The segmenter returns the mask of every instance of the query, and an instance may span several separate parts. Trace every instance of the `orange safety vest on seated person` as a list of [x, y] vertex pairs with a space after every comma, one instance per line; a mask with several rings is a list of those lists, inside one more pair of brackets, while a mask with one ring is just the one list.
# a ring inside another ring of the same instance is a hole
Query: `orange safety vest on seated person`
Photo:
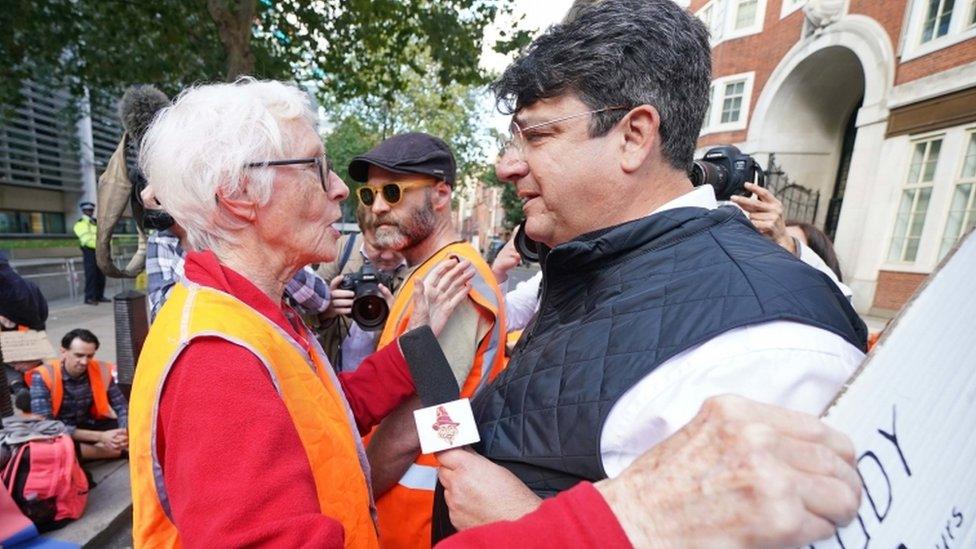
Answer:
[[318, 348], [307, 349], [265, 317], [234, 297], [214, 289], [178, 283], [151, 327], [140, 356], [131, 394], [129, 415], [130, 465], [133, 508], [133, 538], [135, 547], [181, 547], [180, 533], [172, 521], [160, 463], [156, 459], [157, 416], [162, 388], [171, 367], [184, 349], [197, 337], [217, 337], [247, 349], [264, 364], [294, 424], [309, 462], [321, 513], [340, 522], [344, 528], [345, 546], [370, 549], [378, 546], [369, 482], [364, 472], [365, 458], [351, 412], [330, 366]]
[[[492, 324], [491, 329], [479, 343], [471, 369], [460, 390], [461, 398], [469, 398], [480, 388], [492, 380], [505, 366], [504, 348], [506, 331], [503, 295], [490, 268], [473, 247], [465, 242], [457, 242], [444, 247], [415, 269], [400, 287], [378, 343], [378, 349], [405, 333], [412, 311], [413, 281], [424, 276], [440, 262], [452, 255], [467, 259], [476, 269], [469, 296], [482, 316]], [[395, 486], [377, 499], [380, 533], [380, 544], [383, 549], [429, 548], [431, 544], [431, 522], [438, 463], [434, 456], [421, 454]]]
[[[115, 368], [113, 364], [92, 359], [88, 362], [87, 373], [92, 395], [92, 405], [90, 409], [92, 419], [116, 419], [117, 415], [111, 407], [108, 396], [108, 388], [113, 378], [113, 372]], [[38, 372], [49, 391], [51, 396], [52, 415], [57, 419], [63, 400], [63, 376], [62, 361], [52, 360], [47, 363], [32, 369], [24, 374], [26, 385], [31, 386], [34, 372]]]

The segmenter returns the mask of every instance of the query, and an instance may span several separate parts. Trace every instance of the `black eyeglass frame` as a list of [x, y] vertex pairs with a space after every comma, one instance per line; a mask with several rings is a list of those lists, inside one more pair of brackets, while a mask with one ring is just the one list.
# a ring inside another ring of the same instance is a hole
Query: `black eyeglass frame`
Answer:
[[324, 192], [328, 194], [328, 187], [326, 171], [331, 172], [332, 170], [331, 161], [327, 159], [323, 163], [323, 156], [315, 157], [292, 159], [273, 160], [260, 162], [252, 162], [244, 165], [248, 168], [261, 168], [292, 165], [307, 164], [313, 164], [317, 166], [321, 186]]

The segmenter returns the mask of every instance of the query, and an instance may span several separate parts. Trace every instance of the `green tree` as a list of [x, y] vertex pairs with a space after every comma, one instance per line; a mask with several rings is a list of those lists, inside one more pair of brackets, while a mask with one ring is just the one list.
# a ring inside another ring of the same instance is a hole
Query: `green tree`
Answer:
[[[435, 79], [441, 84], [483, 84], [486, 77], [478, 66], [484, 28], [501, 13], [510, 11], [513, 0], [192, 0], [157, 0], [150, 2], [119, 0], [12, 0], [0, 12], [0, 103], [15, 104], [22, 80], [29, 79], [70, 90], [78, 98], [88, 89], [97, 96], [117, 97], [122, 89], [133, 83], [154, 83], [171, 94], [193, 82], [234, 79], [244, 74], [313, 84], [314, 89], [342, 101], [368, 95], [389, 98], [405, 88], [410, 74], [427, 74], [427, 68], [418, 62], [416, 51], [425, 52], [436, 65]], [[530, 33], [517, 30], [497, 47], [510, 51], [527, 43]], [[403, 66], [410, 70], [389, 70]]]

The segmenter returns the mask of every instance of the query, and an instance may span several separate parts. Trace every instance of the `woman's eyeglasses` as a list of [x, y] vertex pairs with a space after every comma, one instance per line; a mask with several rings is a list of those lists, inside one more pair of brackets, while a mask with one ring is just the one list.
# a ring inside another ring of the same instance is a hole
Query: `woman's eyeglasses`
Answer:
[[391, 206], [397, 204], [402, 198], [404, 191], [412, 188], [433, 185], [437, 181], [427, 180], [415, 180], [417, 181], [394, 182], [386, 183], [378, 187], [367, 185], [363, 185], [357, 189], [357, 194], [360, 201], [365, 207], [371, 207], [374, 203], [376, 199], [377, 193], [380, 193], [384, 201]]
[[327, 160], [324, 156], [317, 157], [293, 159], [274, 160], [261, 162], [254, 162], [246, 164], [245, 167], [252, 168], [261, 168], [302, 164], [313, 164], [316, 166], [321, 186], [324, 192], [328, 193], [328, 180], [326, 172], [331, 172], [332, 168], [331, 161]]

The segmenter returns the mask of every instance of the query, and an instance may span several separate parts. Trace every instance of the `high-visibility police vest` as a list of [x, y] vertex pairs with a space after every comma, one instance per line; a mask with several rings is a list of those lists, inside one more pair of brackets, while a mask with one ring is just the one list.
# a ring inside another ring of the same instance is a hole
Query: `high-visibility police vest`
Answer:
[[97, 240], [97, 226], [88, 215], [84, 215], [73, 225], [73, 231], [78, 238], [80, 246], [83, 248], [95, 249]]
[[[115, 419], [117, 416], [111, 407], [108, 396], [108, 388], [113, 378], [114, 364], [91, 359], [87, 366], [87, 375], [92, 395], [92, 405], [90, 409], [92, 419]], [[52, 360], [25, 373], [25, 381], [28, 386], [32, 385], [34, 371], [38, 373], [51, 394], [52, 415], [56, 418], [59, 414], [63, 400], [63, 384], [62, 361]]]
[[343, 524], [346, 547], [377, 548], [376, 526], [373, 519], [370, 487], [365, 472], [365, 457], [351, 412], [330, 366], [317, 347], [307, 349], [267, 318], [232, 296], [209, 288], [178, 283], [151, 328], [141, 353], [133, 385], [129, 415], [130, 463], [133, 510], [133, 540], [136, 547], [181, 547], [180, 533], [173, 522], [163, 478], [162, 465], [156, 460], [157, 418], [162, 388], [170, 369], [183, 350], [197, 337], [217, 337], [242, 347], [254, 354], [265, 366], [294, 424], [309, 462], [321, 512]]
[[[504, 350], [506, 330], [503, 295], [489, 266], [472, 246], [461, 241], [444, 247], [412, 272], [399, 289], [379, 341], [379, 348], [406, 332], [412, 312], [413, 281], [425, 277], [432, 268], [453, 254], [471, 262], [476, 270], [469, 295], [480, 315], [493, 325], [487, 335], [479, 342], [470, 371], [460, 390], [461, 397], [471, 397], [478, 389], [492, 380], [505, 366]], [[380, 545], [385, 549], [430, 547], [433, 492], [436, 484], [438, 461], [431, 455], [420, 455], [397, 484], [377, 500], [380, 532]]]

